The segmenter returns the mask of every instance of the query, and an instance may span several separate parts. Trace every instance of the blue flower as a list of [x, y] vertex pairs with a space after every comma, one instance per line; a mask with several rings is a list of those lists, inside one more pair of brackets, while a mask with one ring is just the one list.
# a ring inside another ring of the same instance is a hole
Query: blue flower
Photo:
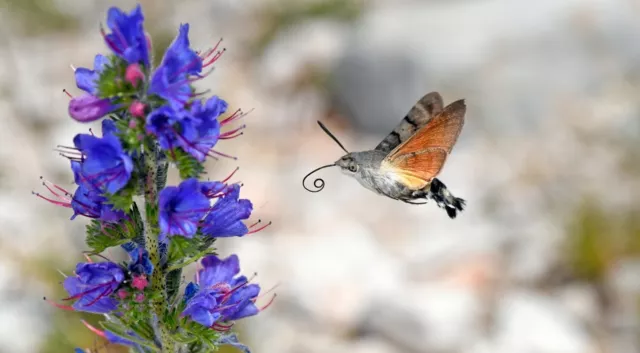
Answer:
[[146, 131], [156, 137], [160, 147], [164, 150], [172, 150], [183, 145], [183, 141], [193, 140], [197, 135], [197, 131], [193, 125], [193, 121], [186, 116], [187, 112], [180, 110], [175, 110], [170, 106], [166, 105], [156, 109], [149, 114], [146, 120]]
[[252, 203], [246, 199], [239, 199], [240, 186], [236, 184], [228, 186], [224, 196], [220, 197], [216, 202], [203, 222], [203, 234], [213, 237], [221, 237], [242, 236], [248, 233], [248, 227], [241, 221], [249, 218], [253, 209]]
[[124, 272], [117, 264], [109, 262], [102, 262], [100, 263], [79, 263], [76, 268], [74, 277], [67, 277], [63, 283], [65, 290], [71, 295], [64, 300], [76, 300], [72, 306], [75, 310], [98, 313], [107, 313], [116, 309], [118, 303], [114, 298], [110, 297], [117, 289], [124, 279]]
[[98, 219], [105, 222], [112, 223], [117, 223], [127, 217], [126, 214], [121, 210], [114, 209], [112, 205], [107, 204], [107, 199], [96, 192], [92, 190], [87, 190], [84, 186], [80, 185], [76, 190], [71, 201], [70, 205], [74, 212], [71, 218], [72, 221], [77, 215], [81, 215], [90, 218]]
[[109, 8], [107, 16], [107, 26], [111, 31], [111, 33], [103, 33], [107, 46], [117, 55], [131, 64], [141, 62], [146, 68], [150, 68], [149, 51], [149, 44], [146, 37], [143, 26], [144, 18], [140, 4], [128, 14], [115, 7]]
[[167, 50], [160, 65], [152, 75], [149, 91], [150, 94], [155, 94], [165, 99], [175, 108], [182, 108], [192, 96], [192, 89], [190, 83], [189, 77], [195, 75], [199, 75], [202, 70], [203, 66], [202, 60], [195, 51], [191, 49], [188, 36], [189, 30], [189, 24], [182, 24], [179, 29], [179, 33]]
[[228, 106], [227, 102], [214, 95], [207, 100], [204, 105], [198, 100], [193, 102], [190, 108], [190, 117], [197, 133], [192, 136], [186, 137], [180, 140], [182, 148], [202, 163], [205, 159], [209, 152], [219, 140], [221, 125], [217, 118], [226, 111]]
[[76, 69], [74, 73], [77, 87], [92, 95], [98, 95], [97, 85], [100, 75], [105, 68], [109, 61], [109, 59], [101, 54], [96, 54], [94, 61], [94, 68], [93, 70], [86, 68], [81, 67]]
[[149, 258], [149, 253], [145, 248], [140, 246], [133, 242], [129, 242], [122, 245], [121, 246], [128, 254], [131, 260], [128, 266], [128, 270], [133, 274], [138, 275], [144, 275], [142, 274], [150, 275], [152, 274], [154, 267], [152, 263]]
[[125, 187], [130, 180], [133, 169], [133, 163], [131, 157], [125, 152], [119, 139], [113, 132], [115, 128], [112, 121], [108, 120], [103, 120], [103, 137], [99, 138], [95, 136], [86, 134], [78, 134], [74, 139], [74, 145], [84, 156], [81, 165], [81, 178], [85, 178], [83, 182], [91, 185], [93, 189], [102, 193], [107, 192], [113, 194]]
[[217, 181], [208, 181], [204, 182], [200, 182], [200, 186], [201, 190], [202, 193], [209, 198], [212, 198], [216, 196], [220, 193], [226, 190], [227, 186], [228, 185], [223, 182]]
[[[202, 325], [216, 329], [216, 323], [236, 320], [257, 314], [260, 310], [256, 307], [254, 303], [260, 291], [259, 284], [249, 284], [246, 276], [237, 276], [240, 271], [238, 256], [234, 255], [222, 260], [214, 255], [209, 255], [202, 260], [203, 269], [199, 271], [196, 277], [198, 287], [192, 286], [190, 290], [190, 297], [186, 299], [187, 305], [181, 315], [190, 317], [194, 321]], [[194, 290], [198, 291], [192, 294]]]
[[97, 97], [91, 94], [86, 94], [81, 96], [72, 98], [69, 103], [68, 111], [70, 116], [75, 120], [81, 122], [89, 122], [97, 120], [103, 117], [118, 108], [112, 103], [111, 99]]
[[179, 235], [190, 238], [196, 233], [200, 221], [209, 210], [210, 206], [209, 199], [202, 192], [198, 180], [193, 177], [184, 181], [177, 187], [166, 187], [159, 193], [159, 216], [160, 236], [162, 240], [171, 235]]
[[231, 333], [231, 334], [222, 335], [217, 339], [216, 343], [220, 345], [230, 345], [236, 348], [242, 352], [245, 353], [251, 353], [249, 348], [245, 345], [239, 342], [238, 338], [237, 338], [236, 334]]

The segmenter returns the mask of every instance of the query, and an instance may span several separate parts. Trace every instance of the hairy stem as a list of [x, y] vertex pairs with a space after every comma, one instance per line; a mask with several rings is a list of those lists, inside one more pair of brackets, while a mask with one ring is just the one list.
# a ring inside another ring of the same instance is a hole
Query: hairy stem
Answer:
[[144, 230], [145, 244], [149, 254], [149, 258], [154, 267], [150, 282], [154, 295], [151, 303], [152, 309], [157, 319], [157, 338], [162, 347], [162, 352], [169, 353], [173, 353], [174, 347], [168, 328], [164, 324], [162, 319], [166, 310], [167, 296], [165, 277], [165, 265], [162, 261], [158, 236], [159, 236], [158, 219], [158, 196], [157, 173], [158, 168], [157, 153], [157, 148], [155, 142], [151, 142], [149, 150], [144, 155], [145, 166], [144, 187], [144, 191], [146, 214]]

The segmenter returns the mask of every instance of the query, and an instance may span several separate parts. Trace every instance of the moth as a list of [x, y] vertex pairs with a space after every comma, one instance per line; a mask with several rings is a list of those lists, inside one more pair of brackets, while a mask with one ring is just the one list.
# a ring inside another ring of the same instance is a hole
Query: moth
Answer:
[[431, 92], [422, 97], [410, 110], [397, 126], [372, 150], [357, 152], [348, 152], [339, 140], [319, 121], [317, 122], [323, 130], [347, 153], [334, 163], [317, 168], [304, 177], [302, 183], [304, 188], [311, 192], [320, 192], [324, 187], [324, 182], [321, 178], [315, 179], [313, 185], [317, 190], [308, 189], [305, 185], [305, 180], [312, 174], [323, 168], [339, 167], [344, 174], [354, 178], [364, 187], [378, 194], [411, 204], [423, 204], [432, 199], [438, 206], [446, 211], [448, 216], [453, 219], [465, 206], [465, 200], [453, 196], [444, 183], [436, 178], [442, 169], [460, 134], [464, 123], [466, 108], [464, 99], [458, 100], [444, 107], [441, 95], [437, 92]]

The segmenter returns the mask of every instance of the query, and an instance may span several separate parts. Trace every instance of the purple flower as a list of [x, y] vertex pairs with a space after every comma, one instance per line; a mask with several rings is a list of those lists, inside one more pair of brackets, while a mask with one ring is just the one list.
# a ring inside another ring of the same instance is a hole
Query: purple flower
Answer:
[[73, 119], [80, 122], [89, 122], [97, 120], [103, 117], [116, 109], [118, 106], [113, 105], [110, 99], [106, 98], [102, 99], [90, 94], [86, 94], [81, 96], [72, 98], [69, 104], [68, 112]]
[[100, 75], [105, 68], [108, 63], [109, 63], [109, 59], [101, 54], [97, 54], [94, 59], [93, 70], [86, 68], [81, 67], [76, 69], [74, 73], [77, 87], [92, 95], [98, 95], [97, 87], [97, 83], [99, 79]]
[[149, 45], [143, 27], [144, 18], [140, 4], [128, 14], [115, 7], [109, 8], [107, 16], [107, 26], [111, 31], [111, 33], [102, 32], [107, 45], [115, 54], [131, 64], [136, 63], [142, 63], [146, 68], [150, 68], [149, 51]]
[[166, 51], [161, 63], [152, 76], [149, 91], [150, 94], [155, 94], [167, 100], [171, 106], [178, 109], [183, 107], [191, 97], [192, 93], [189, 77], [195, 75], [199, 75], [202, 70], [203, 66], [202, 60], [195, 51], [191, 49], [188, 37], [189, 28], [189, 24], [181, 24], [178, 35]]
[[198, 160], [198, 161], [203, 162], [211, 149], [213, 148], [220, 138], [220, 129], [221, 125], [217, 118], [226, 111], [228, 106], [227, 102], [214, 95], [207, 100], [204, 105], [198, 100], [193, 102], [190, 108], [190, 118], [195, 128], [196, 133], [184, 138], [180, 140], [182, 148]]
[[131, 158], [123, 149], [121, 142], [114, 133], [115, 127], [110, 119], [103, 122], [103, 137], [99, 138], [95, 136], [86, 134], [78, 134], [74, 139], [74, 145], [83, 155], [83, 159], [81, 163], [81, 173], [76, 173], [76, 179], [79, 177], [83, 179], [80, 183], [85, 183], [92, 186], [93, 189], [102, 193], [107, 192], [113, 194], [125, 187], [130, 179], [133, 169], [133, 163]]
[[[213, 254], [204, 258], [201, 262], [204, 268], [195, 276], [198, 287], [192, 285], [186, 307], [181, 315], [190, 317], [194, 321], [206, 326], [216, 329], [216, 323], [236, 320], [257, 314], [260, 310], [254, 303], [260, 291], [259, 284], [249, 284], [246, 276], [237, 276], [240, 271], [238, 256], [233, 255], [221, 260]], [[193, 294], [194, 290], [198, 290]]]
[[193, 177], [182, 182], [179, 186], [166, 187], [159, 193], [159, 218], [160, 236], [162, 240], [168, 236], [175, 235], [179, 235], [190, 238], [196, 233], [200, 221], [208, 211], [210, 207], [209, 199], [202, 193], [199, 181]]
[[252, 204], [248, 199], [239, 199], [240, 186], [236, 184], [228, 186], [224, 196], [217, 200], [210, 212], [204, 220], [202, 232], [206, 235], [213, 237], [221, 237], [242, 236], [248, 233], [248, 227], [241, 221], [249, 218], [253, 209]]
[[65, 290], [71, 295], [64, 300], [76, 300], [72, 306], [74, 310], [98, 313], [107, 313], [116, 309], [118, 303], [114, 298], [110, 297], [117, 289], [124, 279], [124, 272], [117, 264], [109, 262], [102, 262], [100, 263], [79, 263], [76, 268], [74, 277], [67, 277], [63, 283]]

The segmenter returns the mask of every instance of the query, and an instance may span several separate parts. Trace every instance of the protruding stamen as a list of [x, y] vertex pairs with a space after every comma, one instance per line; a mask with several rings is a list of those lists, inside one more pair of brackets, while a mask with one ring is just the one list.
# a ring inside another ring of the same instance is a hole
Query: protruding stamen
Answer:
[[204, 68], [209, 66], [213, 64], [226, 52], [226, 48], [223, 48], [223, 49], [216, 52], [213, 57], [209, 58], [207, 62], [203, 62], [202, 68], [203, 67]]
[[53, 204], [64, 207], [68, 208], [72, 208], [71, 207], [70, 203], [56, 200], [46, 197], [34, 191], [32, 191], [32, 195], [33, 195]]
[[225, 183], [239, 170], [239, 167], [236, 167], [234, 171], [228, 176], [223, 180], [220, 182]]
[[84, 320], [81, 320], [81, 321], [89, 330], [93, 332], [99, 336], [103, 338], [106, 338], [106, 336], [105, 332], [96, 328], [88, 323]]
[[261, 223], [261, 219], [258, 220], [258, 221], [248, 227], [250, 229]]
[[191, 98], [195, 98], [209, 94], [211, 91], [212, 90], [208, 89], [202, 92], [196, 92], [190, 95]]
[[67, 95], [69, 98], [73, 99], [73, 96], [65, 89], [63, 89], [63, 93]]
[[223, 332], [227, 332], [228, 331], [232, 328], [234, 324], [224, 325], [219, 323], [215, 323], [210, 327], [213, 329], [217, 331]]
[[242, 116], [243, 114], [241, 109], [237, 109], [233, 114], [226, 118], [221, 121], [220, 122], [221, 125], [224, 125]]
[[[213, 153], [220, 156], [228, 158], [235, 160], [236, 160], [239, 158], [232, 156], [213, 150], [210, 150], [210, 153]], [[217, 158], [216, 157], [209, 154], [206, 154], [209, 156], [213, 158]]]
[[269, 223], [257, 229], [251, 230], [246, 234], [253, 234], [258, 232], [261, 231], [266, 228], [272, 224], [271, 220]]
[[76, 70], [75, 66], [72, 64], [69, 65], [71, 69], [75, 72]]
[[274, 294], [270, 300], [264, 305], [260, 308], [259, 307], [259, 311], [262, 311], [268, 308], [275, 300], [277, 296], [277, 293], [274, 293]]
[[45, 297], [42, 299], [51, 305], [56, 307], [60, 309], [71, 311], [75, 311], [75, 310], [72, 306], [64, 305], [60, 304], [48, 299]]
[[243, 125], [237, 128], [226, 132], [221, 134], [220, 137], [220, 139], [227, 139], [235, 137], [242, 135], [242, 133], [238, 134], [239, 135], [231, 136], [238, 132], [246, 128], [246, 124], [243, 124]]

